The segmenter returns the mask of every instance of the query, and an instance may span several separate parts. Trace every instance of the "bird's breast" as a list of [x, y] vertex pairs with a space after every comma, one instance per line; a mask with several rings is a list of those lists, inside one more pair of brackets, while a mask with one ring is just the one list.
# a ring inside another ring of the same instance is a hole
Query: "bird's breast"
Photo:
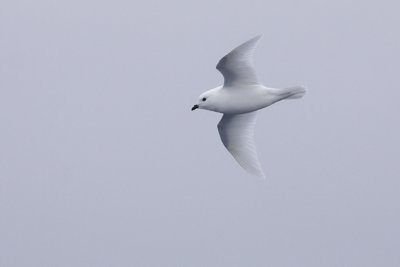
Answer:
[[267, 91], [261, 88], [246, 88], [244, 89], [228, 89], [222, 92], [220, 97], [219, 106], [219, 112], [227, 114], [236, 114], [252, 112], [263, 108], [268, 106], [273, 103], [271, 102]]

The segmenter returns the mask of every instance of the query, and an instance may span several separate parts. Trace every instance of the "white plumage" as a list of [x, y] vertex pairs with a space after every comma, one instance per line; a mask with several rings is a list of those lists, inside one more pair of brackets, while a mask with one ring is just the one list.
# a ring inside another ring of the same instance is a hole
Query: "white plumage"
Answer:
[[219, 61], [216, 67], [224, 77], [224, 85], [207, 91], [200, 95], [198, 103], [192, 109], [204, 109], [217, 112], [224, 114], [218, 125], [218, 130], [223, 144], [239, 164], [243, 168], [250, 173], [257, 176], [265, 177], [260, 163], [257, 154], [254, 138], [254, 130], [256, 119], [256, 111], [284, 99], [293, 99], [302, 97], [305, 93], [305, 87], [298, 86], [282, 89], [268, 88], [259, 83], [252, 59], [255, 48], [262, 36], [256, 36], [231, 51]]

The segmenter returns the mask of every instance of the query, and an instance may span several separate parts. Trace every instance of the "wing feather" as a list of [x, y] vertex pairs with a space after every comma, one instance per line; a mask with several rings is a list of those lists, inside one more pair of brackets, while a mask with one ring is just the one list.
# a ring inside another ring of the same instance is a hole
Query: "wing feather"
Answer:
[[251, 39], [232, 50], [232, 51], [223, 57], [218, 63], [216, 67], [222, 74], [224, 77], [224, 86], [230, 86], [238, 84], [258, 84], [258, 80], [256, 72], [253, 66], [253, 54], [255, 49], [258, 42], [262, 36], [260, 35]]
[[256, 112], [252, 112], [243, 114], [233, 115], [224, 114], [218, 125], [218, 130], [223, 144], [238, 163], [243, 168], [250, 173], [257, 176], [265, 177], [259, 161], [254, 140], [254, 130], [256, 119]]

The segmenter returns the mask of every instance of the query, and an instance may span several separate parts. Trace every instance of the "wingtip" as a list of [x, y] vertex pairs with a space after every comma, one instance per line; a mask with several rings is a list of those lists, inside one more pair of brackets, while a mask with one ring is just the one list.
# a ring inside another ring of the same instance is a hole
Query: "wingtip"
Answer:
[[257, 175], [257, 176], [259, 180], [266, 180], [266, 176], [265, 176], [264, 172], [261, 173]]
[[255, 36], [252, 38], [248, 40], [250, 41], [258, 41], [263, 38], [263, 34], [259, 34]]
[[249, 39], [234, 49], [233, 51], [241, 47], [245, 47], [250, 45], [255, 47], [256, 45], [260, 40], [263, 36], [263, 34], [258, 34], [260, 35], [257, 35]]
[[242, 166], [243, 169], [249, 174], [256, 177], [260, 180], [265, 180], [266, 178], [264, 171], [261, 169], [250, 169], [246, 167]]

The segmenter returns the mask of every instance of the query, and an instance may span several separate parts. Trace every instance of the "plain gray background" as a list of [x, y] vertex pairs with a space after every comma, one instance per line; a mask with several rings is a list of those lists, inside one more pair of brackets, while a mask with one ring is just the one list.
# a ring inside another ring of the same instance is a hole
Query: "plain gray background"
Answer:
[[[341, 266], [400, 266], [399, 103], [400, 21], [396, 1], [251, 1], [49, 1], [11, 1], [1, 1], [0, 17], [0, 266]], [[222, 83], [222, 77], [215, 69], [216, 62], [234, 47], [260, 33], [265, 34], [256, 51], [255, 63], [261, 79], [268, 87], [285, 87], [300, 84], [308, 85], [309, 91], [304, 99], [278, 103], [260, 112], [256, 129], [256, 138], [261, 161], [267, 176], [266, 182], [245, 174], [220, 143], [216, 127], [221, 115], [204, 111], [189, 112], [199, 94]]]

